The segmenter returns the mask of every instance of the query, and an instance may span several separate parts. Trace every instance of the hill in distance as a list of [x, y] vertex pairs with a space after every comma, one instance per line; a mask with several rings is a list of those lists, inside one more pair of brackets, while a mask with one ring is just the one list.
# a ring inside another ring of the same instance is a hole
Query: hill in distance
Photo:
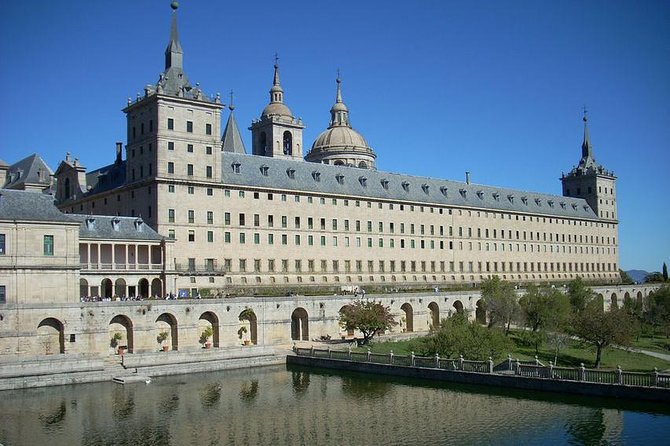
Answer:
[[634, 282], [639, 283], [643, 283], [645, 278], [649, 273], [647, 271], [641, 270], [627, 270], [629, 271], [625, 271], [631, 278]]

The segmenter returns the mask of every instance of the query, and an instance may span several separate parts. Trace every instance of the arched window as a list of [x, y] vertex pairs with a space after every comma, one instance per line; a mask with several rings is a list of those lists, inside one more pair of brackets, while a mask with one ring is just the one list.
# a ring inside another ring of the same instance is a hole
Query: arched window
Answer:
[[267, 140], [266, 133], [261, 131], [260, 136], [259, 143], [260, 153], [257, 154], [259, 155], [266, 155], [267, 151]]
[[292, 135], [289, 131], [285, 131], [283, 135], [283, 151], [284, 155], [292, 155]]
[[366, 168], [368, 167], [366, 162], [362, 161], [360, 161], [358, 167], [361, 168]]
[[70, 193], [70, 179], [66, 177], [65, 182], [64, 189], [63, 194], [64, 194], [63, 198], [65, 199], [69, 199], [71, 194]]

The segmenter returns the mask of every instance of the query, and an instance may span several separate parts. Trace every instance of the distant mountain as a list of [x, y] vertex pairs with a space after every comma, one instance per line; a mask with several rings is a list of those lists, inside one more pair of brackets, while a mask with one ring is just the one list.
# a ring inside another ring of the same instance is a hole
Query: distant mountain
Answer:
[[649, 273], [647, 271], [641, 270], [628, 270], [630, 271], [625, 271], [631, 278], [634, 282], [639, 283], [643, 283], [645, 278]]

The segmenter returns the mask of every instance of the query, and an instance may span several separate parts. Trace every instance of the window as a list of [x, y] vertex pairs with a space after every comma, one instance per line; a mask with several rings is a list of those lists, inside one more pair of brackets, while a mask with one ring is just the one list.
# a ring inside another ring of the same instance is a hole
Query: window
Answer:
[[173, 223], [174, 223], [175, 219], [175, 210], [173, 209], [168, 209], [168, 222]]
[[170, 130], [174, 130], [174, 119], [172, 118], [168, 118], [167, 121], [167, 129]]
[[173, 229], [169, 229], [168, 232], [168, 238], [172, 240], [174, 240], [176, 238], [175, 235], [175, 230]]
[[189, 230], [188, 235], [188, 241], [190, 242], [194, 242], [195, 240], [195, 231], [193, 230]]
[[191, 121], [187, 121], [186, 124], [186, 131], [189, 133], [193, 133], [193, 122]]
[[213, 211], [207, 211], [207, 224], [213, 224], [214, 217], [213, 215]]
[[206, 192], [208, 196], [213, 196], [213, 188], [207, 188]]
[[53, 256], [54, 254], [54, 236], [52, 235], [44, 235], [43, 242], [43, 251], [45, 256]]
[[241, 244], [245, 244], [246, 240], [246, 236], [243, 232], [239, 234], [239, 243]]
[[187, 151], [188, 153], [192, 153], [194, 152], [194, 148], [193, 144], [187, 144]]
[[2, 304], [6, 303], [6, 288], [4, 285], [0, 285], [0, 304]]
[[168, 162], [167, 167], [167, 172], [170, 174], [174, 174], [174, 162]]
[[194, 168], [193, 169], [193, 164], [187, 164], [187, 175], [189, 176], [193, 176]]
[[168, 142], [168, 146], [167, 147], [169, 151], [174, 151], [174, 142]]
[[239, 216], [239, 224], [240, 226], [244, 226], [245, 224], [245, 215], [244, 213], [240, 213]]
[[208, 123], [207, 125], [206, 123], [206, 133], [207, 135], [211, 135], [212, 133], [212, 125]]
[[230, 243], [231, 241], [231, 233], [229, 232], [224, 232], [224, 242], [226, 243]]
[[5, 255], [6, 251], [5, 240], [5, 234], [0, 234], [0, 255]]
[[188, 223], [194, 223], [194, 210], [188, 210]]
[[191, 195], [193, 195], [195, 190], [194, 187], [195, 186], [187, 186], [187, 193]]
[[206, 177], [208, 178], [212, 178], [213, 174], [213, 170], [212, 166], [206, 166]]
[[213, 231], [207, 231], [207, 241], [211, 243], [212, 242], [214, 241], [214, 235]]

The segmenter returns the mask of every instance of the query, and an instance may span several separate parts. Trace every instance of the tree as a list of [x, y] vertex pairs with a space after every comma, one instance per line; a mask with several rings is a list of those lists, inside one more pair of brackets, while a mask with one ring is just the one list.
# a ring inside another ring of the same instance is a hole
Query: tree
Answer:
[[666, 282], [668, 281], [668, 271], [666, 263], [664, 261], [662, 268], [662, 273], [663, 281]]
[[670, 336], [670, 286], [664, 285], [648, 297], [648, 308], [645, 314], [645, 320], [656, 329], [660, 328], [665, 334]]
[[469, 323], [466, 315], [459, 312], [450, 317], [442, 320], [438, 329], [425, 338], [415, 340], [412, 348], [421, 355], [430, 356], [437, 354], [441, 356], [454, 358], [460, 355], [467, 359], [476, 360], [485, 360], [489, 358], [498, 359], [513, 350], [513, 343], [497, 328], [486, 328], [474, 321]]
[[490, 279], [484, 280], [481, 285], [481, 295], [489, 312], [489, 328], [498, 325], [505, 327], [505, 334], [509, 333], [511, 322], [519, 316], [520, 312], [517, 295], [513, 285], [509, 282], [501, 280], [498, 276], [494, 276]]
[[621, 269], [619, 269], [620, 276], [621, 280], [621, 283], [624, 285], [629, 285], [634, 283], [633, 279], [629, 276], [629, 274]]
[[569, 282], [568, 285], [567, 293], [572, 310], [577, 313], [583, 311], [590, 302], [594, 300], [596, 294], [589, 288], [588, 288], [581, 278], [577, 276], [577, 278]]
[[342, 327], [347, 330], [359, 330], [363, 335], [362, 345], [367, 345], [377, 333], [387, 330], [397, 324], [388, 306], [385, 306], [379, 302], [358, 300], [341, 308], [339, 314], [339, 322]]
[[645, 283], [657, 283], [665, 281], [661, 272], [653, 272], [648, 274], [647, 275], [644, 280]]
[[554, 288], [543, 287], [539, 288], [533, 285], [526, 287], [526, 293], [519, 299], [519, 303], [526, 326], [532, 330], [535, 346], [536, 353], [538, 352], [541, 341], [549, 330], [559, 330], [563, 328], [569, 319], [571, 309], [568, 297], [560, 291]]
[[631, 316], [627, 313], [625, 309], [615, 309], [605, 312], [597, 305], [597, 301], [594, 301], [578, 314], [574, 319], [573, 326], [574, 334], [584, 342], [593, 345], [596, 349], [595, 367], [599, 369], [601, 362], [602, 351], [612, 344], [617, 344], [622, 346], [626, 346], [630, 345], [633, 335], [633, 322]]

